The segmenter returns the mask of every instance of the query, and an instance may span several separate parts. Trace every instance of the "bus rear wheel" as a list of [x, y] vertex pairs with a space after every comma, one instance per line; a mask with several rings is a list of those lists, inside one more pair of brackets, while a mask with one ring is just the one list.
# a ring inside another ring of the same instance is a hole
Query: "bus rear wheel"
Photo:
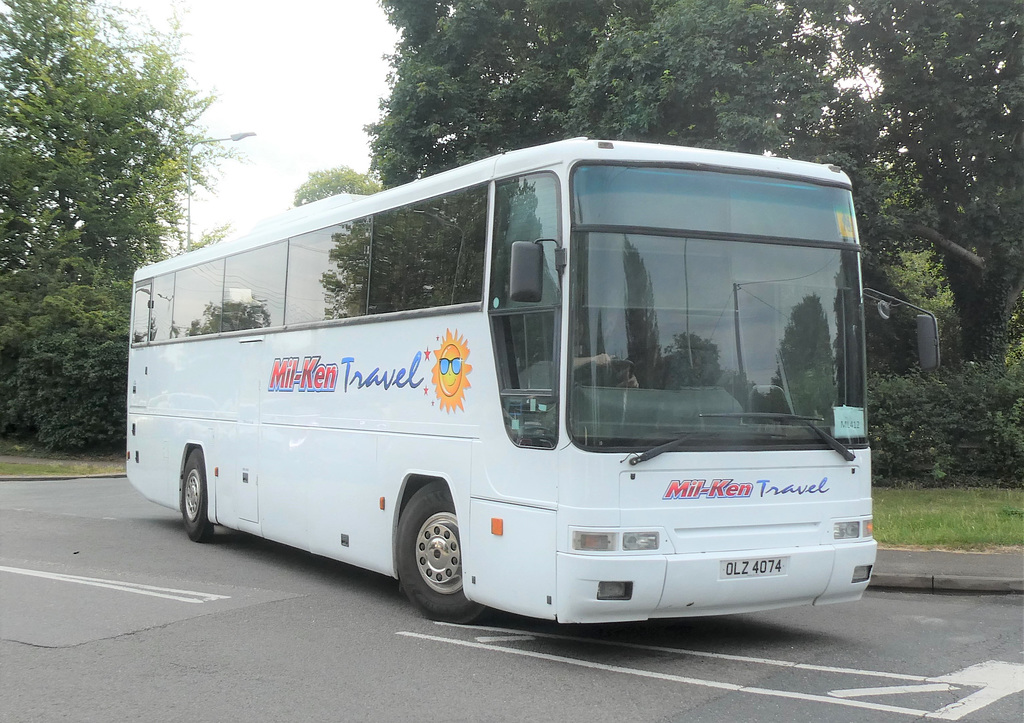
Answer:
[[214, 527], [208, 518], [208, 496], [206, 480], [205, 461], [202, 452], [197, 449], [191, 452], [187, 459], [183, 478], [181, 508], [185, 529], [190, 539], [196, 542], [207, 542], [213, 537]]
[[399, 521], [397, 536], [399, 576], [403, 590], [412, 603], [432, 619], [464, 624], [474, 621], [484, 611], [484, 606], [468, 600], [464, 595], [462, 572], [462, 549], [454, 506], [446, 488], [439, 484], [432, 484], [417, 491], [410, 500]]

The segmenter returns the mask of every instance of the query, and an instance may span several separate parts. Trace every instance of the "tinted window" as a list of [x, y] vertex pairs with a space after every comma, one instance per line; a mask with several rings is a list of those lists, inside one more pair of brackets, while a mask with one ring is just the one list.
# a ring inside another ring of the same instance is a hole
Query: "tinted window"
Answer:
[[[558, 239], [558, 213], [557, 178], [549, 173], [507, 180], [496, 185], [494, 234], [490, 292], [490, 308], [501, 309], [511, 306], [535, 306], [518, 302], [512, 302], [508, 297], [510, 260], [512, 243], [519, 241], [533, 242], [542, 239]], [[546, 259], [542, 305], [557, 304], [559, 288], [555, 268], [554, 254], [557, 244], [547, 242], [543, 244]]]
[[172, 311], [174, 299], [175, 277], [174, 273], [154, 278], [153, 286], [152, 307], [150, 314], [150, 341], [164, 341], [172, 338]]
[[[490, 293], [489, 302], [501, 390], [502, 415], [510, 439], [519, 446], [555, 449], [558, 437], [558, 406], [555, 391], [558, 387], [558, 306], [560, 302], [559, 284], [555, 261], [555, 250], [561, 243], [558, 231], [558, 205], [557, 178], [550, 174], [537, 174], [499, 182], [496, 186]], [[514, 302], [509, 299], [509, 272], [512, 243], [519, 241], [534, 242], [542, 239], [545, 256], [544, 281], [541, 302]]]
[[578, 168], [573, 174], [574, 221], [585, 225], [702, 231], [839, 242], [856, 242], [853, 220], [852, 197], [848, 189], [818, 185], [801, 181], [716, 172], [654, 167], [589, 166]]
[[253, 250], [227, 258], [224, 278], [222, 331], [253, 329], [282, 325], [284, 318], [284, 290], [287, 259], [287, 243], [278, 243], [271, 246]]
[[374, 216], [370, 268], [369, 313], [379, 313], [436, 307], [481, 300], [484, 249], [486, 230], [487, 191], [484, 186]]
[[366, 281], [369, 258], [370, 233], [372, 226], [370, 219], [361, 219], [291, 238], [289, 245], [286, 321], [288, 325], [359, 316], [365, 313], [366, 297]]
[[219, 333], [221, 329], [221, 308], [223, 296], [223, 280], [224, 260], [219, 260], [178, 271], [175, 275], [175, 296], [171, 334], [171, 338]]
[[150, 322], [149, 309], [152, 292], [152, 285], [150, 281], [137, 286], [135, 291], [134, 312], [132, 343], [143, 343], [147, 342], [150, 336]]

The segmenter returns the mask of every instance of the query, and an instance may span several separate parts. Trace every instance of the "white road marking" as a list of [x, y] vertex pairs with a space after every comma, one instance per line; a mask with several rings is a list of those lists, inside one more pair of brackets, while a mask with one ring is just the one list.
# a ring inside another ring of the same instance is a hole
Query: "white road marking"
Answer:
[[79, 576], [12, 567], [0, 566], [0, 572], [5, 572], [53, 580], [87, 585], [190, 603], [202, 603], [230, 599], [230, 596], [219, 595], [208, 593], [159, 587], [135, 583]]
[[[531, 632], [530, 635], [542, 638], [645, 651], [719, 659], [820, 672], [837, 673], [918, 682], [935, 682], [924, 676], [817, 665], [781, 660], [695, 650], [624, 642], [611, 641], [547, 633]], [[484, 631], [514, 635], [523, 633], [511, 629], [477, 626], [468, 626], [450, 623], [436, 622], [439, 626], [460, 628], [475, 631]]]
[[[588, 638], [539, 632], [525, 632], [512, 629], [436, 622], [438, 626], [458, 628], [468, 631], [498, 633], [493, 636], [478, 636], [474, 642], [401, 631], [400, 635], [548, 660], [583, 667], [739, 692], [795, 699], [945, 720], [959, 720], [968, 714], [1010, 695], [1024, 691], [1024, 665], [1000, 661], [988, 661], [944, 676], [926, 676], [799, 663], [791, 661]], [[718, 659], [827, 673], [879, 678], [917, 683], [909, 685], [862, 688], [830, 691], [829, 696], [743, 686], [719, 681], [704, 680], [617, 666], [509, 647], [502, 647], [489, 643], [527, 641], [536, 638], [575, 642], [591, 645]], [[927, 711], [852, 699], [862, 697], [956, 691], [964, 685], [980, 689], [936, 711]]]
[[423, 634], [405, 631], [401, 631], [398, 635], [528, 657], [587, 668], [679, 683], [701, 686], [722, 690], [813, 702], [908, 715], [919, 717], [926, 715], [928, 711], [853, 700], [848, 700], [792, 691], [775, 690], [681, 676], [595, 662], [538, 652]]
[[1000, 661], [987, 661], [941, 677], [938, 680], [956, 684], [962, 684], [974, 686], [983, 686], [980, 690], [933, 713], [929, 713], [926, 717], [949, 720], [957, 720], [1004, 697], [1024, 690], [1024, 666], [1017, 664]]
[[507, 635], [503, 636], [479, 636], [475, 638], [478, 642], [485, 643], [508, 642], [532, 641], [536, 639], [534, 636], [528, 635]]
[[892, 686], [868, 688], [859, 688], [829, 691], [829, 695], [842, 698], [867, 697], [932, 692], [946, 692], [958, 689], [946, 683], [925, 684], [900, 686]]

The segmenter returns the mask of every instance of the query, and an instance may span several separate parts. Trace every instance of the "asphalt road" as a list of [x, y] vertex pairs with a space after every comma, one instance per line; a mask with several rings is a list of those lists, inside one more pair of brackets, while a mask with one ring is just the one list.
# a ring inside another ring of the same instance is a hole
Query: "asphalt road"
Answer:
[[213, 543], [201, 546], [187, 540], [176, 514], [145, 501], [121, 478], [0, 483], [0, 721], [102, 720], [321, 721], [752, 721], [909, 721], [923, 717], [968, 721], [1018, 721], [1024, 709], [1024, 627], [1021, 596], [870, 592], [860, 603], [772, 611], [751, 615], [607, 626], [561, 626], [494, 613], [477, 628], [438, 625], [422, 618], [407, 604], [394, 580], [239, 533], [219, 529]]

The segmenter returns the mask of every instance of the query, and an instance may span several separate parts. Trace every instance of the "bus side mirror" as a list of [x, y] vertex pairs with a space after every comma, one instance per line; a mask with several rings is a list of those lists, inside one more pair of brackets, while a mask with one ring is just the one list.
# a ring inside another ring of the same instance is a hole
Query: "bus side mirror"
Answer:
[[938, 327], [936, 317], [928, 314], [920, 314], [916, 316], [917, 324], [917, 342], [920, 367], [925, 371], [930, 371], [938, 368], [940, 364], [940, 355]]
[[535, 303], [541, 301], [543, 289], [544, 249], [540, 243], [524, 241], [517, 241], [512, 243], [510, 268], [509, 291], [511, 301]]
[[884, 319], [889, 319], [893, 309], [899, 306], [907, 306], [921, 312], [916, 318], [917, 326], [917, 334], [918, 356], [920, 366], [923, 371], [930, 371], [936, 369], [940, 366], [940, 355], [938, 321], [934, 314], [909, 302], [870, 288], [862, 289], [863, 298], [872, 300], [876, 302], [879, 315]]

